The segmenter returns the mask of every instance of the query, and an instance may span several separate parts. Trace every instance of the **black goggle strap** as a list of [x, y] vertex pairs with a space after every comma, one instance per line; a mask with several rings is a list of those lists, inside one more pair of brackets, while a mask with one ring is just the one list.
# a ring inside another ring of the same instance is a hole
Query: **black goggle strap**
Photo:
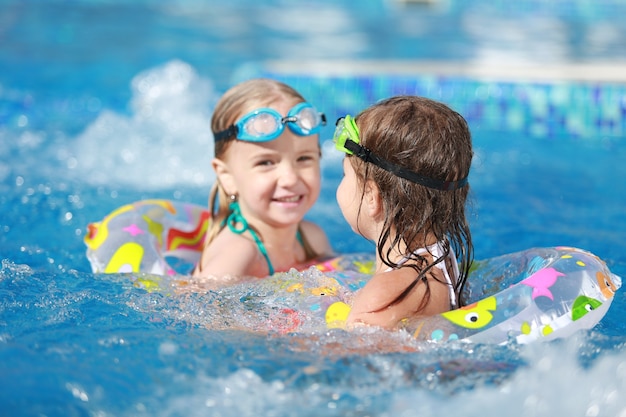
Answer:
[[236, 137], [238, 133], [238, 127], [235, 125], [231, 125], [228, 129], [215, 133], [214, 134], [214, 141], [216, 142], [232, 137]]
[[369, 162], [397, 176], [412, 182], [429, 188], [446, 191], [458, 189], [466, 185], [469, 179], [466, 177], [457, 181], [443, 181], [423, 176], [399, 166], [379, 157], [373, 153], [367, 148], [349, 139], [345, 141], [344, 147], [350, 151], [365, 162]]

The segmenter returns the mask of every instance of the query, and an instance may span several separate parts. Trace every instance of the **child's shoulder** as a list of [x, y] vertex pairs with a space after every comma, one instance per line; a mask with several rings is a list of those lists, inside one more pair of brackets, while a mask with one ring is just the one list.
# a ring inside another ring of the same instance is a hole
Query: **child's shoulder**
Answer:
[[214, 270], [212, 274], [217, 275], [224, 273], [234, 275], [249, 275], [255, 272], [249, 270], [250, 265], [254, 265], [258, 263], [259, 253], [255, 242], [250, 238], [244, 235], [235, 234], [225, 229], [221, 231], [205, 249], [203, 256], [203, 263], [210, 264]]
[[303, 233], [314, 234], [320, 233], [324, 234], [323, 230], [320, 226], [313, 222], [308, 220], [302, 220], [300, 223], [300, 227]]
[[330, 243], [326, 234], [322, 228], [318, 225], [310, 221], [304, 220], [300, 223], [300, 229], [303, 234], [316, 253], [328, 256], [332, 255], [333, 251]]

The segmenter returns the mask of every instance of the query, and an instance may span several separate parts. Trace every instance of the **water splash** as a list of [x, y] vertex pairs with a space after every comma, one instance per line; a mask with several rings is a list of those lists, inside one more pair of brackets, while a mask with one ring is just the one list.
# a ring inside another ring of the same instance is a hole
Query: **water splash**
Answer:
[[124, 185], [142, 189], [162, 189], [179, 185], [188, 186], [205, 186], [211, 183], [214, 177], [210, 165], [213, 154], [213, 141], [210, 125], [211, 111], [217, 96], [208, 80], [198, 76], [191, 66], [181, 61], [171, 61], [164, 65], [138, 74], [132, 81], [131, 115], [126, 115], [106, 110], [81, 134], [76, 138], [72, 154], [68, 154], [65, 159], [67, 167], [90, 185]]

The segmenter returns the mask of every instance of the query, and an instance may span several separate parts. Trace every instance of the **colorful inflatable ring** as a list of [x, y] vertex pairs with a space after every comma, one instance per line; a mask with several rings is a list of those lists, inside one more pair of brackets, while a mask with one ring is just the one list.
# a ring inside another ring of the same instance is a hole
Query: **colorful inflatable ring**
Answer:
[[[460, 339], [480, 343], [504, 343], [512, 340], [521, 343], [567, 337], [581, 329], [589, 329], [595, 326], [607, 312], [616, 292], [621, 286], [621, 278], [611, 273], [603, 261], [589, 252], [569, 247], [535, 248], [478, 262], [470, 277], [469, 287], [472, 292], [466, 298], [471, 303], [464, 307], [427, 319], [413, 320], [405, 326], [416, 338], [440, 341]], [[477, 288], [479, 282], [483, 287]]]
[[[426, 318], [406, 320], [401, 327], [419, 340], [434, 341], [461, 340], [482, 343], [505, 343], [511, 341], [521, 343], [565, 337], [579, 330], [593, 328], [607, 312], [615, 293], [621, 286], [621, 278], [611, 273], [603, 261], [587, 251], [566, 247], [535, 248], [474, 263], [464, 297], [470, 304], [462, 308]], [[145, 200], [121, 207], [108, 215], [100, 222], [90, 224], [85, 238], [87, 256], [95, 273], [115, 273], [142, 272], [164, 276], [188, 273], [199, 258], [204, 235], [209, 226], [210, 216], [204, 207], [191, 204], [161, 200]], [[362, 255], [346, 255], [314, 265], [317, 274], [280, 273], [254, 283], [255, 289], [246, 297], [238, 296], [237, 301], [253, 306], [253, 310], [272, 318], [267, 329], [283, 332], [303, 331], [321, 326], [343, 328], [350, 309], [350, 300], [353, 293], [364, 285], [373, 270], [373, 258]], [[158, 277], [137, 280], [147, 290], [159, 289]]]
[[144, 200], [120, 207], [106, 216], [102, 221], [88, 225], [84, 241], [88, 248], [87, 255], [94, 273], [118, 273], [143, 272], [160, 275], [173, 275], [177, 272], [166, 259], [181, 260], [193, 265], [198, 262], [202, 249], [203, 239], [209, 225], [210, 214], [205, 208], [198, 205], [162, 200]]

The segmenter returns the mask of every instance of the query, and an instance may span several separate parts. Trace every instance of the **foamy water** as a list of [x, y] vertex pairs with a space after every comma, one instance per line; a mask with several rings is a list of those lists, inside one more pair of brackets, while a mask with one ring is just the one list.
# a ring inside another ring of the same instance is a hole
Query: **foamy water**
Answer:
[[[311, 329], [305, 334], [280, 335], [228, 329], [229, 322], [220, 322], [220, 331], [205, 327], [229, 315], [215, 313], [248, 293], [234, 289], [227, 297], [211, 294], [166, 295], [136, 287], [129, 275], [91, 275], [82, 241], [86, 226], [122, 204], [145, 198], [170, 198], [204, 204], [212, 181], [210, 114], [226, 83], [223, 75], [236, 72], [228, 60], [212, 77], [204, 53], [214, 39], [207, 36], [199, 46], [189, 42], [184, 29], [136, 31], [134, 39], [172, 40], [188, 59], [151, 59], [125, 66], [142, 48], [129, 42], [129, 55], [113, 53], [109, 46], [93, 47], [93, 35], [66, 54], [45, 54], [50, 49], [80, 37], [80, 21], [96, 27], [104, 40], [116, 32], [107, 8], [177, 24], [196, 35], [206, 35], [206, 20], [228, 11], [228, 4], [211, 10], [193, 2], [182, 2], [185, 8], [95, 2], [81, 5], [60, 27], [55, 3], [25, 22], [19, 21], [24, 6], [32, 11], [33, 3], [8, 2], [0, 18], [6, 28], [49, 22], [36, 34], [18, 36], [28, 47], [17, 41], [2, 62], [26, 62], [0, 88], [0, 395], [1, 415], [186, 416], [204, 415], [229, 416], [419, 416], [456, 414], [490, 416], [626, 416], [626, 328], [623, 321], [626, 305], [623, 288], [617, 295], [606, 317], [594, 329], [554, 343], [504, 346], [453, 344], [442, 346], [420, 345], [402, 335], [368, 329], [352, 333]], [[471, 221], [479, 259], [534, 246], [572, 245], [588, 249], [607, 261], [614, 273], [626, 275], [623, 215], [626, 147], [613, 137], [543, 139], [512, 132], [487, 132], [478, 124], [473, 126], [476, 157], [471, 177], [473, 199]], [[310, 34], [302, 23], [290, 33], [292, 45], [310, 45], [296, 53], [267, 54], [271, 58], [316, 57], [333, 46], [331, 58], [374, 47], [387, 53], [390, 39], [371, 39], [372, 18], [389, 13], [384, 5], [348, 12], [328, 3], [310, 16], [331, 19], [335, 23], [301, 43]], [[410, 44], [423, 45], [427, 56], [442, 43], [422, 42], [423, 34], [456, 21], [453, 36], [443, 39], [443, 48], [460, 46], [469, 56], [472, 39], [460, 39], [466, 26], [482, 46], [476, 55], [487, 60], [513, 56], [511, 45], [525, 49], [521, 56], [532, 57], [539, 30], [529, 34], [516, 24], [517, 41], [486, 42], [479, 23], [500, 15], [486, 2], [479, 20], [446, 15], [446, 6], [432, 8], [416, 27], [411, 17], [415, 9], [397, 9], [408, 37], [396, 49], [408, 53]], [[340, 176], [340, 156], [323, 142], [323, 196], [309, 217], [325, 227], [338, 251], [373, 251], [373, 246], [353, 233], [340, 216], [333, 193]], [[596, 26], [581, 17], [576, 25], [596, 49], [583, 51], [587, 60], [607, 49], [619, 56], [623, 31], [605, 7], [588, 19], [608, 20]], [[325, 109], [332, 121], [339, 111], [355, 113], [370, 102], [353, 99], [351, 91], [328, 80], [328, 91], [341, 91], [336, 108]], [[279, 35], [266, 37], [261, 51], [281, 51]], [[100, 66], [88, 63], [104, 56], [113, 91], [109, 92]], [[506, 7], [523, 14], [528, 25], [538, 21], [522, 3]], [[551, 36], [559, 58], [576, 49]], [[233, 45], [244, 45], [250, 26], [241, 25]], [[294, 7], [277, 22], [288, 23], [303, 14]], [[225, 30], [243, 16], [219, 21], [214, 30]], [[286, 4], [280, 3], [261, 11], [277, 17]], [[580, 6], [553, 14], [559, 17], [582, 14]], [[373, 101], [378, 97], [372, 91], [353, 91]], [[554, 19], [539, 19], [544, 28], [553, 28]], [[275, 33], [277, 25], [265, 25], [263, 31]], [[542, 6], [545, 14], [562, 3]], [[350, 45], [338, 45], [337, 39], [350, 39]], [[329, 125], [322, 139], [327, 139], [333, 130]], [[101, 80], [93, 89], [80, 87]], [[246, 55], [247, 50], [234, 49], [233, 54]], [[51, 66], [53, 83], [44, 70]]]

